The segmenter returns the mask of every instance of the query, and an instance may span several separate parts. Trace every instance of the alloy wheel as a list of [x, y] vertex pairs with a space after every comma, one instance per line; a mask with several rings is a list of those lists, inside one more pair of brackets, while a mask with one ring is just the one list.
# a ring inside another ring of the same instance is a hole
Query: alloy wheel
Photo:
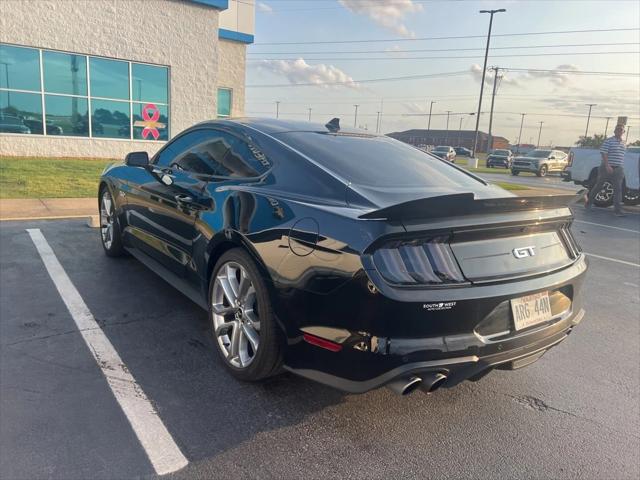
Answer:
[[114, 208], [112, 198], [109, 191], [105, 189], [102, 195], [100, 205], [100, 221], [101, 235], [104, 246], [108, 251], [111, 247], [113, 242], [114, 224]]
[[212, 296], [213, 327], [218, 345], [229, 364], [237, 368], [247, 368], [255, 358], [260, 344], [260, 319], [256, 291], [247, 270], [237, 262], [229, 261], [220, 267], [214, 281]]
[[613, 197], [613, 187], [610, 182], [606, 181], [603, 185], [601, 190], [596, 195], [594, 200], [601, 203], [607, 203], [611, 201]]

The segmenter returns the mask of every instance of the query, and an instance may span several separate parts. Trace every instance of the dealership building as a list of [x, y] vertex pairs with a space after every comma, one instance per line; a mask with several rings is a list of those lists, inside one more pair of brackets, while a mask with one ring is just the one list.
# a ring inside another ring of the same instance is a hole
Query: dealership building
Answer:
[[3, 0], [0, 4], [0, 155], [120, 158], [129, 151], [142, 150], [154, 153], [169, 139], [193, 124], [212, 118], [243, 115], [245, 90], [246, 47], [253, 42], [255, 10], [254, 0], [68, 0], [62, 1], [30, 0]]

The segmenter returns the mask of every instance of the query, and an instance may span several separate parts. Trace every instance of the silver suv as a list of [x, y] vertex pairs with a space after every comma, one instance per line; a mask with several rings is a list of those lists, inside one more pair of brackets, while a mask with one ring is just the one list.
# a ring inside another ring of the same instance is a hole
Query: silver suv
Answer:
[[550, 172], [562, 172], [568, 164], [568, 157], [566, 153], [558, 150], [549, 150], [537, 149], [530, 152], [525, 156], [516, 157], [512, 164], [511, 169], [512, 175], [517, 175], [521, 172], [529, 172], [534, 173], [540, 177], [544, 177]]

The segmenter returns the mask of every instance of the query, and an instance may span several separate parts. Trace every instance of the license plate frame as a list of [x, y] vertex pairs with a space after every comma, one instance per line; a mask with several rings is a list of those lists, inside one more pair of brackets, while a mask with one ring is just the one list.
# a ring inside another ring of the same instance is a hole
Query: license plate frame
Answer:
[[515, 331], [520, 331], [535, 325], [541, 324], [551, 320], [553, 316], [551, 310], [551, 306], [548, 291], [545, 291], [517, 298], [511, 299], [510, 302]]

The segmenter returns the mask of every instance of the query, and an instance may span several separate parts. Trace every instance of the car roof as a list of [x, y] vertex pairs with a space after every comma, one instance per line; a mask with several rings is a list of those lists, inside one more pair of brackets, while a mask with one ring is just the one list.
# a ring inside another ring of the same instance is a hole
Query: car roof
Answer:
[[[232, 118], [211, 120], [200, 123], [199, 126], [205, 126], [248, 127], [269, 135], [289, 132], [325, 132], [329, 131], [326, 124], [322, 123], [301, 121], [287, 120], [268, 118], [258, 118], [242, 117], [240, 118]], [[372, 136], [383, 136], [367, 130], [348, 127], [342, 121], [339, 132], [345, 134], [364, 134]], [[333, 119], [327, 118], [327, 123]]]

